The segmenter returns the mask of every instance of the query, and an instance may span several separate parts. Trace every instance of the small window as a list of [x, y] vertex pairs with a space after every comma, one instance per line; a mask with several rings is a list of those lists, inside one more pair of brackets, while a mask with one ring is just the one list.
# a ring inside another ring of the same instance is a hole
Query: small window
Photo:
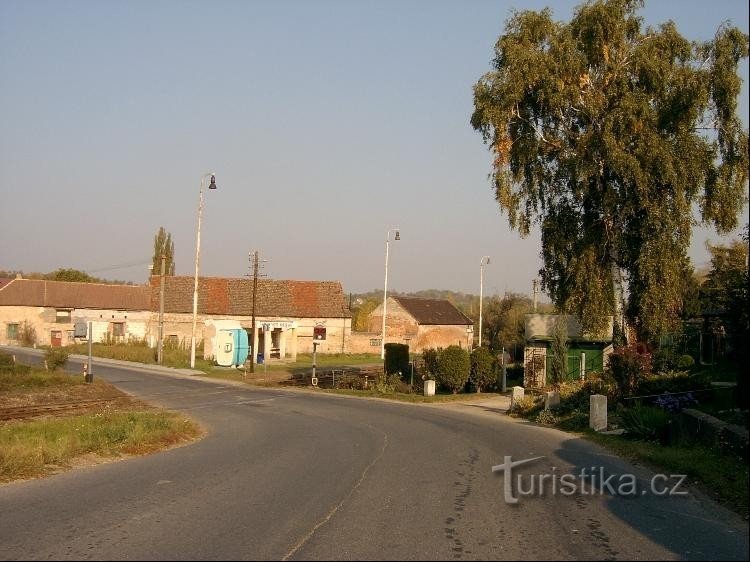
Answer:
[[6, 336], [8, 340], [18, 340], [19, 324], [15, 323], [11, 324], [7, 324], [6, 332]]
[[381, 340], [379, 339], [370, 339], [370, 346], [373, 347], [379, 347], [381, 344]]
[[121, 322], [114, 322], [116, 323], [112, 323], [112, 335], [115, 337], [124, 337], [125, 335], [125, 323]]
[[57, 309], [56, 312], [56, 323], [71, 323], [71, 310], [61, 310]]
[[178, 344], [179, 344], [178, 335], [175, 334], [171, 334], [166, 336], [166, 338], [165, 342], [168, 346], [177, 348]]

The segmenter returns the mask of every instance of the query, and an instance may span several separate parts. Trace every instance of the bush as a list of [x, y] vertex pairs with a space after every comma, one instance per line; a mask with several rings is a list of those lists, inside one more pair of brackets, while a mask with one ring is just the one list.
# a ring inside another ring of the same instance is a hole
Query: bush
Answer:
[[640, 352], [636, 347], [622, 347], [609, 356], [609, 373], [616, 383], [618, 392], [622, 396], [630, 396], [634, 395], [641, 381], [645, 379], [651, 373], [652, 365], [650, 353]]
[[455, 394], [464, 387], [469, 377], [471, 365], [469, 353], [465, 350], [457, 346], [449, 346], [440, 352], [438, 357], [437, 382], [443, 386], [449, 389]]
[[678, 413], [684, 409], [692, 407], [698, 404], [698, 402], [691, 393], [681, 394], [676, 394], [664, 393], [654, 401], [654, 405], [662, 409], [671, 413]]
[[688, 369], [692, 368], [695, 364], [695, 359], [690, 355], [686, 354], [679, 357], [676, 364], [677, 369]]
[[47, 367], [50, 371], [55, 371], [59, 368], [63, 368], [67, 362], [69, 354], [67, 350], [60, 348], [49, 348], [45, 353], [45, 359]]
[[623, 428], [634, 437], [652, 441], [657, 441], [663, 443], [667, 443], [669, 438], [669, 428], [671, 421], [671, 415], [666, 411], [658, 407], [638, 405], [621, 411], [620, 417]]
[[540, 401], [533, 395], [528, 395], [523, 398], [515, 402], [513, 405], [512, 413], [519, 416], [527, 417], [541, 409], [542, 405]]
[[472, 351], [471, 356], [470, 376], [469, 380], [476, 388], [478, 392], [496, 383], [496, 371], [495, 367], [496, 363], [493, 354], [485, 347], [478, 347]]
[[710, 376], [706, 374], [692, 375], [685, 371], [669, 371], [664, 373], [649, 375], [639, 383], [637, 393], [638, 395], [647, 396], [665, 393], [666, 392], [684, 392], [694, 390], [702, 390], [711, 388], [710, 380]]
[[426, 378], [431, 379], [436, 379], [438, 374], [438, 365], [439, 355], [442, 349], [434, 349], [425, 349], [422, 355], [426, 372]]
[[37, 336], [35, 327], [28, 322], [29, 321], [24, 321], [21, 327], [21, 330], [19, 335], [19, 339], [22, 345], [29, 347], [34, 346], [37, 342]]
[[402, 373], [402, 376], [409, 373], [409, 346], [405, 344], [393, 343], [388, 343], [384, 345], [385, 351], [384, 369], [386, 374]]
[[538, 414], [535, 420], [537, 423], [545, 425], [556, 425], [559, 420], [550, 409], [545, 408]]
[[392, 394], [401, 386], [402, 382], [400, 378], [397, 374], [387, 374], [378, 376], [377, 380], [375, 383], [375, 390], [381, 394]]

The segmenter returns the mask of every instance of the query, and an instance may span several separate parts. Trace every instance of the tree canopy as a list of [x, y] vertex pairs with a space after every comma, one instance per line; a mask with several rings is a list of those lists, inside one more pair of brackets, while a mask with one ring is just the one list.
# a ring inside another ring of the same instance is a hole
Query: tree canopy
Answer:
[[165, 265], [165, 275], [175, 275], [174, 250], [174, 244], [172, 240], [171, 233], [166, 232], [162, 225], [154, 238], [154, 251], [152, 259], [153, 268], [152, 275], [159, 275], [161, 272], [161, 257], [163, 254], [166, 258]]
[[643, 338], [653, 338], [669, 328], [679, 315], [695, 206], [700, 212], [700, 220], [724, 234], [734, 229], [744, 202], [748, 171], [748, 134], [741, 126], [736, 110], [741, 81], [737, 73], [738, 62], [748, 56], [748, 36], [736, 28], [723, 24], [710, 42], [690, 42], [679, 34], [673, 22], [645, 28], [637, 12], [643, 3], [637, 0], [597, 0], [578, 6], [570, 23], [554, 22], [550, 10], [514, 12], [496, 44], [493, 68], [475, 84], [472, 123], [494, 154], [492, 180], [495, 197], [511, 226], [525, 237], [536, 224], [541, 230], [543, 267], [540, 273], [543, 287], [560, 311], [577, 314], [586, 331], [597, 331], [616, 310], [621, 286], [627, 284], [626, 314]]

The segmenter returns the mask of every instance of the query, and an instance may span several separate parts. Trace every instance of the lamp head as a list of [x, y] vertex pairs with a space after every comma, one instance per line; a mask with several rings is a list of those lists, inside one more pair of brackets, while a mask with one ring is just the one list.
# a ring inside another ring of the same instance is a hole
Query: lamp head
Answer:
[[217, 189], [216, 180], [215, 181], [215, 176], [213, 173], [211, 176], [210, 182], [209, 189]]
[[396, 230], [394, 240], [400, 240], [400, 234], [399, 230]]

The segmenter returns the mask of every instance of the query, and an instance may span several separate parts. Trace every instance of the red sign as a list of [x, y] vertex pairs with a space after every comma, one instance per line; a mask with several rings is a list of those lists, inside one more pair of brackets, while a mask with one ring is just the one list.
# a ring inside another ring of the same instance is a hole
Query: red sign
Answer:
[[326, 328], [323, 326], [315, 326], [314, 329], [313, 335], [313, 339], [317, 341], [326, 339]]

